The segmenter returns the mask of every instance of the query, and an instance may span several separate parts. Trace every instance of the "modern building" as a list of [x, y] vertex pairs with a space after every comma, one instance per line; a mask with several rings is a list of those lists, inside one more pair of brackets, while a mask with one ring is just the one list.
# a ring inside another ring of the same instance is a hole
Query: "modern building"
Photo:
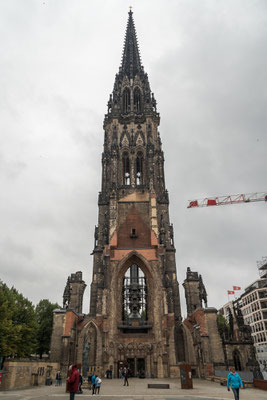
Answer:
[[[184, 322], [184, 326], [187, 327], [193, 340], [194, 352], [196, 359], [197, 375], [204, 378], [208, 375], [227, 376], [225, 369], [229, 369], [232, 365], [239, 371], [251, 371], [251, 377], [258, 367], [255, 357], [255, 353], [251, 336], [250, 328], [245, 326], [241, 312], [237, 305], [230, 304], [223, 310], [219, 311], [227, 317], [230, 325], [220, 325], [218, 318], [218, 311], [212, 307], [207, 307], [207, 293], [201, 275], [188, 268], [186, 278], [183, 284], [185, 290], [185, 294], [187, 307], [187, 317]], [[205, 307], [202, 306], [204, 301]]]
[[265, 379], [267, 379], [267, 261], [265, 258], [259, 267], [260, 278], [248, 286], [240, 297], [241, 305], [241, 310], [244, 318], [244, 322], [251, 327], [252, 337], [256, 351], [256, 356], [260, 365], [260, 368]]
[[220, 311], [221, 313], [227, 320], [235, 338], [240, 338], [240, 332], [238, 324], [238, 316], [236, 311], [237, 309], [241, 311], [244, 323], [247, 327], [249, 326], [251, 331], [251, 335], [255, 349], [258, 362], [264, 379], [267, 379], [267, 261], [265, 258], [259, 267], [260, 278], [245, 288], [244, 293], [241, 294], [239, 298], [233, 301], [230, 301], [224, 305]]

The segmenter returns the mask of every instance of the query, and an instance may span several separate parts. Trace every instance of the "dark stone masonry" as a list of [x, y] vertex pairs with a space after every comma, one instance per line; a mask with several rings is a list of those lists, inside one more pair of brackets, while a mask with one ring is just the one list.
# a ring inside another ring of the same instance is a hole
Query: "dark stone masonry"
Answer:
[[115, 77], [114, 88], [108, 102], [108, 109], [104, 119], [104, 147], [102, 155], [102, 183], [98, 201], [98, 225], [95, 229], [95, 242], [93, 252], [93, 271], [89, 315], [82, 314], [82, 303], [85, 286], [81, 272], [71, 275], [68, 279], [63, 298], [64, 310], [55, 310], [51, 349], [51, 361], [59, 362], [64, 374], [71, 363], [79, 364], [85, 377], [93, 370], [102, 375], [109, 369], [114, 377], [119, 377], [121, 367], [128, 366], [132, 376], [147, 377], [179, 377], [179, 364], [190, 363], [194, 375], [203, 376], [213, 375], [215, 370], [230, 367], [233, 350], [238, 352], [243, 369], [255, 367], [250, 343], [240, 344], [223, 343], [217, 327], [217, 310], [207, 307], [207, 295], [201, 276], [189, 269], [184, 284], [189, 317], [182, 323], [179, 290], [176, 266], [173, 228], [169, 216], [169, 199], [164, 176], [164, 155], [159, 131], [160, 117], [154, 95], [151, 91], [148, 77], [141, 62], [132, 11], [129, 13], [121, 65]]

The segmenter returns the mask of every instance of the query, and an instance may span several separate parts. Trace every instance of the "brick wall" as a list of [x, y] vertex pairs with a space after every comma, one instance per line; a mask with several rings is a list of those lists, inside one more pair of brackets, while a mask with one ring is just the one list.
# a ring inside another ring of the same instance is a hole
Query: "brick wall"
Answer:
[[[131, 207], [130, 211], [125, 220], [120, 226], [118, 232], [118, 248], [134, 249], [137, 248], [147, 248], [151, 247], [151, 233], [149, 227], [144, 222], [136, 208], [137, 207]], [[136, 234], [136, 238], [131, 237], [132, 229], [135, 229]], [[125, 207], [129, 204], [120, 204], [120, 212]], [[148, 205], [144, 204], [146, 213], [148, 213], [147, 206]], [[141, 205], [138, 206], [141, 208]]]

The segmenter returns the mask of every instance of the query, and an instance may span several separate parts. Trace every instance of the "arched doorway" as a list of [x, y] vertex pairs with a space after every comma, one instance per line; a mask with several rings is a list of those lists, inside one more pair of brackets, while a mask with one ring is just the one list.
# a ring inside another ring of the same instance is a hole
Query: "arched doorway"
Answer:
[[233, 355], [234, 366], [236, 371], [241, 371], [242, 369], [241, 364], [239, 351], [238, 350], [234, 350]]

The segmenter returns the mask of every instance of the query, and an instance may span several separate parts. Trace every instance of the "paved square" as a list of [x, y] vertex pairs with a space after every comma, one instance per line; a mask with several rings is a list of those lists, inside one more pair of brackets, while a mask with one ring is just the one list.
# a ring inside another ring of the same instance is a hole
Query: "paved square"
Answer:
[[[75, 400], [87, 400], [91, 398], [106, 400], [197, 400], [223, 400], [234, 399], [232, 392], [228, 392], [226, 387], [214, 382], [196, 379], [193, 382], [193, 389], [189, 390], [181, 390], [180, 380], [172, 379], [141, 379], [134, 378], [129, 380], [129, 387], [123, 385], [123, 381], [118, 379], [109, 380], [103, 379], [100, 395], [92, 396], [92, 392], [85, 388], [82, 394], [75, 396]], [[0, 400], [69, 400], [69, 394], [65, 393], [65, 385], [61, 387], [49, 386], [43, 386], [26, 389], [4, 392], [0, 392]], [[267, 392], [257, 389], [250, 388], [240, 391], [240, 400], [267, 400]], [[166, 383], [170, 385], [170, 389], [148, 389], [148, 383]]]

